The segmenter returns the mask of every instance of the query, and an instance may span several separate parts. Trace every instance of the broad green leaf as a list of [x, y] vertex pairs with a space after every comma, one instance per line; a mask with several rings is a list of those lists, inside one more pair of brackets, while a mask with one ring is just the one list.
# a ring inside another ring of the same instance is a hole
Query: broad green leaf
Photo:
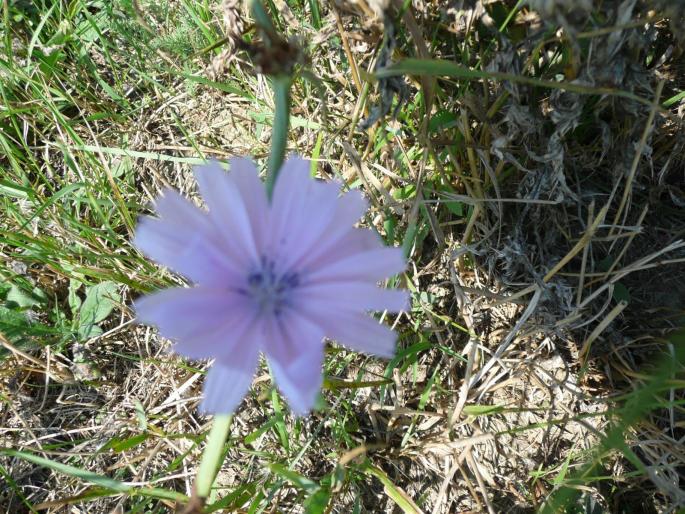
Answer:
[[73, 318], [77, 316], [82, 304], [82, 301], [78, 294], [78, 290], [82, 286], [81, 282], [74, 279], [70, 279], [68, 291], [68, 303], [72, 313]]
[[86, 297], [81, 307], [79, 315], [79, 335], [84, 339], [97, 335], [102, 332], [96, 324], [107, 318], [117, 304], [120, 303], [120, 297], [117, 291], [118, 287], [114, 282], [106, 281], [86, 289]]
[[0, 305], [0, 331], [7, 335], [10, 328], [27, 328], [29, 324], [25, 313], [17, 309], [13, 309]]
[[136, 400], [135, 403], [135, 412], [139, 427], [141, 431], [147, 430], [147, 418], [144, 407], [140, 401]]
[[441, 110], [431, 117], [428, 127], [429, 132], [434, 134], [447, 129], [457, 126], [458, 121], [458, 117], [454, 112], [445, 110]]
[[15, 284], [13, 284], [7, 294], [6, 302], [15, 304], [21, 308], [29, 308], [42, 303], [46, 302], [46, 296], [39, 288], [35, 288], [30, 292], [25, 291]]

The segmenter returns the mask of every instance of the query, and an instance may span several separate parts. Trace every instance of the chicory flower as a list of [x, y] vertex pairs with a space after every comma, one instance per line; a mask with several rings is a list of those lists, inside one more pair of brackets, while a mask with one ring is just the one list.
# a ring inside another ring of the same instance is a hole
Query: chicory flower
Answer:
[[196, 359], [215, 358], [206, 380], [201, 410], [216, 414], [234, 411], [249, 388], [261, 353], [266, 356], [277, 384], [296, 414], [306, 414], [313, 406], [322, 383], [325, 337], [354, 349], [383, 357], [393, 356], [396, 337], [392, 330], [369, 316], [370, 311], [401, 311], [408, 307], [407, 291], [378, 288], [377, 282], [405, 270], [405, 261], [400, 249], [385, 247], [374, 231], [353, 227], [368, 207], [358, 190], [340, 195], [340, 184], [311, 179], [309, 162], [295, 156], [286, 161], [278, 176], [270, 203], [254, 163], [244, 158], [231, 159], [229, 173], [214, 161], [196, 168], [195, 176], [208, 211], [199, 208], [173, 190], [166, 190], [154, 205], [159, 218], [143, 217], [137, 228], [134, 244], [149, 257], [188, 278], [194, 286], [168, 289], [139, 299], [134, 303], [138, 321], [157, 326], [161, 334], [175, 342], [175, 352]]

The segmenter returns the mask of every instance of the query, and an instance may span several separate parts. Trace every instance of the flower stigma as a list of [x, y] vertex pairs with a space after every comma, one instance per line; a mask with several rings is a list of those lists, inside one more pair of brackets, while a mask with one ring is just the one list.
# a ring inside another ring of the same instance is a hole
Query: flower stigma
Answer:
[[253, 300], [260, 314], [272, 314], [279, 316], [282, 312], [284, 307], [288, 306], [291, 302], [291, 298], [293, 289], [297, 288], [300, 282], [300, 278], [297, 272], [290, 271], [283, 273], [278, 273], [275, 268], [275, 262], [262, 256], [260, 267], [248, 275], [247, 280], [247, 288], [241, 291]]

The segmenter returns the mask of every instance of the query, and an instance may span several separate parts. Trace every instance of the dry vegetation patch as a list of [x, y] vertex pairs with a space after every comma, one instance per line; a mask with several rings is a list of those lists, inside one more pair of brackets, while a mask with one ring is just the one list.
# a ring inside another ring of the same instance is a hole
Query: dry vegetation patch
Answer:
[[[307, 419], [292, 419], [263, 366], [236, 417], [217, 484], [216, 510], [258, 512], [533, 512], [564, 485], [579, 488], [579, 496], [568, 512], [674, 512], [683, 506], [683, 369], [673, 374], [654, 408], [624, 431], [625, 441], [644, 468], [619, 450], [603, 455], [596, 475], [573, 481], [620, 418], [621, 407], [648, 382], [660, 355], [677, 354], [667, 336], [685, 323], [685, 174], [683, 2], [476, 2], [383, 2], [320, 2], [279, 3], [278, 27], [303, 45], [307, 74], [293, 86], [291, 150], [318, 159], [317, 175], [362, 188], [373, 206], [362, 223], [373, 227], [392, 245], [404, 245], [411, 260], [404, 283], [413, 293], [413, 310], [387, 320], [401, 333], [397, 357], [387, 364], [329, 345], [321, 407]], [[180, 361], [153, 329], [133, 325], [128, 304], [138, 294], [182, 280], [140, 258], [128, 241], [136, 219], [167, 184], [196, 199], [190, 164], [202, 158], [252, 155], [261, 162], [268, 151], [273, 104], [266, 79], [256, 73], [238, 41], [254, 36], [249, 18], [238, 2], [123, 2], [97, 3], [71, 15], [10, 1], [18, 26], [1, 32], [12, 40], [13, 61], [2, 67], [2, 119], [0, 256], [3, 260], [0, 315], [0, 448], [25, 451], [71, 469], [46, 466], [6, 452], [0, 456], [0, 503], [7, 511], [90, 512], [165, 512], [180, 507], [182, 498], [150, 492], [152, 487], [189, 495], [210, 420], [197, 412], [206, 363]], [[408, 57], [441, 59], [493, 75], [471, 80], [444, 73], [373, 82], [370, 76]], [[83, 313], [95, 284], [113, 283], [106, 315]], [[74, 476], [73, 469], [113, 478], [138, 490], [118, 491], [91, 475]], [[31, 40], [42, 12], [47, 21], [32, 54]], [[87, 83], [80, 89], [72, 84], [75, 73]], [[52, 64], [49, 43], [60, 53]]]

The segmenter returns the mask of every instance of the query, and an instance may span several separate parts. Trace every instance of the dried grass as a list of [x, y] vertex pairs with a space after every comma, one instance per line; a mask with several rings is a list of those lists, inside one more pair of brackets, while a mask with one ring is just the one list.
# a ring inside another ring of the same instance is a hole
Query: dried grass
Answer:
[[[682, 322], [685, 286], [683, 110], [658, 106], [685, 86], [683, 54], [674, 25], [678, 1], [667, 7], [673, 18], [663, 19], [663, 3], [627, 1], [601, 4], [547, 1], [519, 11], [510, 22], [524, 34], [516, 42], [497, 34], [490, 2], [413, 2], [400, 37], [384, 32], [332, 4], [321, 31], [290, 27], [319, 42], [311, 57], [322, 91], [297, 85], [293, 115], [317, 124], [294, 127], [290, 147], [311, 155], [323, 130], [320, 175], [361, 181], [375, 208], [365, 222], [385, 234], [389, 218], [424, 235], [411, 242], [411, 264], [406, 280], [417, 292], [415, 309], [393, 321], [402, 332], [402, 350], [422, 341], [430, 343], [392, 371], [388, 386], [327, 390], [329, 406], [297, 424], [290, 416], [276, 417], [288, 434], [288, 448], [278, 428], [258, 431], [273, 418], [274, 399], [268, 374], [262, 372], [234, 421], [231, 445], [217, 482], [223, 492], [254, 483], [240, 507], [259, 492], [269, 512], [302, 512], [302, 492], [291, 484], [271, 481], [270, 463], [280, 462], [314, 480], [340, 469], [354, 477], [333, 490], [328, 511], [394, 512], [396, 505], [379, 481], [353, 467], [368, 458], [400, 491], [426, 512], [528, 512], [539, 508], [569, 472], [587, 460], [612, 418], [613, 402], [641, 386], [648, 364], [667, 349], [659, 338]], [[103, 378], [74, 381], [74, 354], [15, 351], [1, 366], [5, 401], [0, 408], [0, 446], [25, 449], [139, 486], [163, 486], [189, 495], [208, 421], [196, 413], [204, 367], [187, 367], [165, 352], [168, 345], [150, 329], [133, 326], [125, 306], [103, 335], [86, 343], [84, 350]], [[139, 114], [141, 122], [127, 127], [128, 150], [176, 157], [171, 160], [133, 159], [139, 203], [144, 205], [166, 184], [193, 197], [194, 186], [182, 157], [266, 156], [268, 137], [268, 87], [232, 49], [205, 64], [214, 81], [237, 73], [250, 98], [194, 83], [194, 92], [175, 80]], [[647, 477], [631, 475], [632, 465], [618, 453], [603, 463], [607, 478], [586, 483], [583, 498], [607, 511], [670, 512], [685, 505], [681, 382], [669, 392], [671, 406], [657, 409], [631, 429], [629, 444], [648, 469]], [[447, 34], [466, 48], [464, 65], [476, 66], [482, 56], [489, 71], [529, 74], [548, 65], [578, 83], [619, 88], [653, 100], [652, 107], [615, 97], [544, 90], [510, 82], [461, 84], [448, 79], [407, 84], [430, 91], [433, 114], [453, 113], [453, 121], [435, 132], [398, 84], [380, 83], [380, 100], [374, 111], [363, 73], [409, 54], [455, 59]], [[69, 499], [93, 490], [87, 484], [16, 459], [2, 458], [0, 462], [30, 504], [50, 512], [67, 512]], [[344, 381], [380, 380], [387, 369], [380, 362], [333, 350], [327, 374]], [[88, 501], [82, 512], [122, 512], [132, 507], [127, 495]], [[413, 113], [387, 123], [396, 136], [375, 147], [384, 128], [371, 122], [388, 114], [392, 103]], [[84, 136], [89, 144], [117, 148], [121, 140], [115, 126]], [[7, 489], [0, 492], [0, 502], [12, 513], [23, 509], [21, 498]], [[450, 214], [448, 201], [472, 210], [469, 217]], [[416, 192], [410, 199], [398, 198], [397, 191], [412, 184]], [[143, 432], [147, 439], [128, 449], [125, 442]], [[591, 29], [590, 14], [604, 22]], [[224, 21], [242, 28], [235, 15]], [[571, 55], [557, 66], [562, 50]], [[224, 1], [223, 13], [236, 6]], [[359, 130], [362, 118], [370, 131]]]

